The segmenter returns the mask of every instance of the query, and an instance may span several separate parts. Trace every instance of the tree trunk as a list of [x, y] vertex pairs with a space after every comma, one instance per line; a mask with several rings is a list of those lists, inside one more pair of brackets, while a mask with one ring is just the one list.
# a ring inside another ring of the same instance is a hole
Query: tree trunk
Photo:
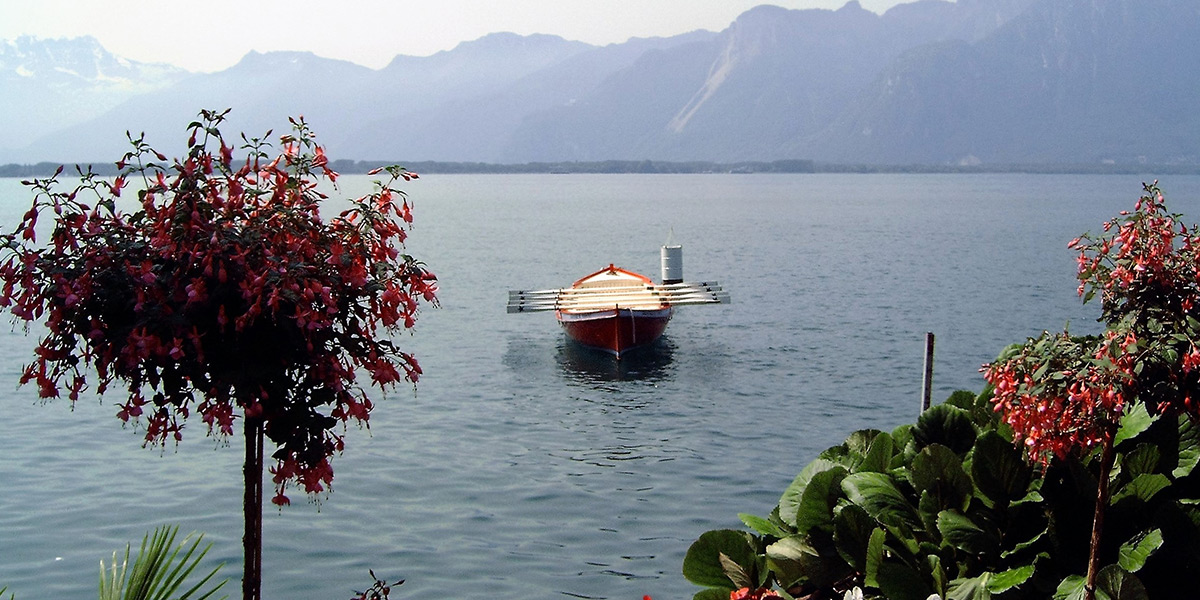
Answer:
[[261, 600], [262, 511], [263, 459], [263, 424], [261, 418], [246, 418], [245, 423], [246, 453], [243, 470], [244, 478], [244, 555], [243, 600]]
[[1101, 461], [1090, 546], [1089, 560], [1085, 585], [1085, 600], [1094, 600], [1096, 593], [1096, 583], [1100, 560], [1099, 551], [1105, 513], [1109, 498], [1109, 480], [1115, 457], [1115, 452], [1113, 446], [1113, 433], [1109, 432], [1104, 438], [1102, 449]]

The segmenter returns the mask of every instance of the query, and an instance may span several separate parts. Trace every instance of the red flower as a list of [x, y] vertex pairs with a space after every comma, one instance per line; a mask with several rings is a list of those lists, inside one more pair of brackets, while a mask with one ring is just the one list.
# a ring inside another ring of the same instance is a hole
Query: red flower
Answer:
[[730, 600], [783, 600], [783, 598], [769, 588], [764, 588], [752, 589], [746, 587], [730, 592]]
[[[392, 177], [333, 220], [323, 219], [318, 181], [338, 177], [302, 119], [294, 120], [294, 133], [283, 137], [283, 153], [273, 159], [266, 154], [267, 143], [251, 142], [244, 167], [232, 170], [232, 149], [216, 128], [226, 114], [206, 111], [192, 127], [188, 157], [172, 165], [141, 141], [118, 163], [123, 172], [109, 184], [86, 173], [76, 190], [58, 191], [56, 178], [34, 181], [35, 203], [10, 235], [0, 236], [0, 303], [22, 320], [46, 319], [46, 335], [20, 380], [35, 383], [42, 398], [57, 397], [65, 388], [73, 401], [86, 386], [87, 369], [94, 366], [101, 395], [118, 379], [129, 396], [116, 415], [124, 421], [146, 418], [146, 441], [157, 445], [182, 437], [182, 422], [196, 409], [212, 435], [231, 435], [237, 409], [246, 417], [263, 419], [265, 434], [276, 446], [276, 504], [286, 504], [285, 488], [292, 482], [315, 494], [328, 489], [334, 473], [328, 459], [345, 445], [335, 428], [352, 419], [367, 423], [372, 404], [354, 375], [366, 370], [381, 389], [420, 377], [416, 360], [393, 345], [391, 335], [414, 324], [420, 300], [436, 305], [436, 278], [400, 250], [412, 215], [406, 201], [401, 215], [394, 204], [396, 182], [410, 177], [400, 166], [383, 169]], [[134, 215], [124, 215], [114, 208], [129, 176], [146, 182]], [[35, 231], [39, 215], [48, 208], [56, 219], [49, 244], [37, 246]], [[80, 202], [100, 194], [99, 209]]]
[[1079, 291], [1085, 302], [1098, 295], [1107, 328], [1102, 336], [1082, 337], [1048, 333], [1003, 353], [996, 362], [985, 366], [985, 378], [995, 387], [993, 403], [1033, 459], [1043, 462], [1110, 442], [1129, 402], [1143, 403], [1152, 414], [1161, 412], [1198, 414], [1194, 398], [1200, 396], [1200, 380], [1193, 373], [1200, 365], [1200, 332], [1195, 328], [1200, 270], [1200, 230], [1180, 224], [1177, 215], [1167, 214], [1160, 191], [1151, 183], [1134, 210], [1104, 224], [1105, 234], [1095, 239], [1085, 234], [1069, 245], [1078, 251]]

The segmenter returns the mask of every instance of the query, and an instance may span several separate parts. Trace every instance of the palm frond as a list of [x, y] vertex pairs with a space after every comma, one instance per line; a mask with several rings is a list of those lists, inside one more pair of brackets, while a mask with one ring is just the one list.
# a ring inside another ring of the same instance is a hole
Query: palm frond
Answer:
[[190, 533], [176, 546], [175, 541], [179, 527], [162, 526], [143, 538], [138, 554], [131, 567], [129, 563], [130, 546], [126, 547], [124, 558], [119, 567], [115, 551], [110, 573], [101, 560], [100, 600], [209, 600], [228, 580], [223, 580], [206, 590], [202, 590], [225, 564], [220, 564], [180, 595], [175, 595], [212, 547], [211, 543], [200, 549], [203, 534]]

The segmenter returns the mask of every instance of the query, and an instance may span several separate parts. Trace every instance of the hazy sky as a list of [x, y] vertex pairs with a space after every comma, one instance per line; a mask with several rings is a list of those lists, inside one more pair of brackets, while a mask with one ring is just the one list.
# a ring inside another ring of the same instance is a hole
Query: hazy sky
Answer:
[[[327, 58], [345, 59], [372, 68], [382, 68], [396, 55], [426, 56], [492, 32], [547, 33], [599, 45], [626, 41], [631, 37], [669, 36], [698, 29], [721, 31], [741, 13], [761, 3], [793, 8], [839, 9], [847, 0], [566, 0], [196, 0], [0, 0], [0, 39], [13, 40], [25, 34], [43, 38], [94, 36], [110, 52], [140, 62], [165, 62], [196, 71], [218, 71], [233, 65], [249, 51], [306, 50]], [[896, 4], [913, 0], [858, 0], [864, 8], [880, 13]]]

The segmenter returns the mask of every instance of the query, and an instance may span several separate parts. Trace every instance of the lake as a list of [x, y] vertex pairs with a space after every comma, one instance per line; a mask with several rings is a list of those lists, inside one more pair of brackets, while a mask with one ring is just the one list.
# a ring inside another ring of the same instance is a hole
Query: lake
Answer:
[[[768, 515], [793, 477], [822, 450], [862, 428], [890, 429], [914, 421], [919, 408], [925, 331], [935, 333], [934, 402], [957, 389], [980, 390], [979, 368], [1007, 345], [1048, 330], [1098, 331], [1099, 307], [1079, 303], [1069, 240], [1133, 206], [1148, 175], [565, 175], [429, 175], [406, 185], [417, 217], [408, 248], [440, 277], [442, 308], [423, 311], [413, 334], [397, 341], [418, 356], [425, 373], [418, 386], [390, 393], [378, 402], [368, 430], [350, 430], [345, 454], [334, 459], [334, 492], [313, 504], [294, 492], [292, 507], [264, 511], [264, 598], [344, 599], [369, 585], [368, 569], [389, 580], [407, 579], [392, 598], [499, 598], [682, 599], [699, 590], [680, 575], [687, 548], [704, 530], [741, 527], [738, 512]], [[40, 404], [34, 387], [16, 386], [37, 339], [6, 326], [0, 329], [0, 583], [21, 598], [94, 596], [99, 562], [163, 522], [202, 532], [215, 544], [209, 558], [226, 562], [231, 597], [240, 593], [242, 441], [206, 439], [202, 422], [191, 421], [179, 446], [143, 449], [141, 431], [119, 426], [114, 397]], [[507, 290], [562, 286], [611, 263], [659, 278], [659, 248], [671, 234], [684, 248], [684, 278], [722, 281], [734, 303], [680, 308], [659, 345], [620, 361], [568, 344], [550, 313], [506, 314]], [[1168, 176], [1161, 181], [1171, 210], [1199, 216], [1200, 176]], [[8, 231], [28, 206], [30, 195], [13, 179], [0, 180], [0, 226]], [[344, 176], [338, 194], [355, 197], [369, 190], [366, 176]]]

